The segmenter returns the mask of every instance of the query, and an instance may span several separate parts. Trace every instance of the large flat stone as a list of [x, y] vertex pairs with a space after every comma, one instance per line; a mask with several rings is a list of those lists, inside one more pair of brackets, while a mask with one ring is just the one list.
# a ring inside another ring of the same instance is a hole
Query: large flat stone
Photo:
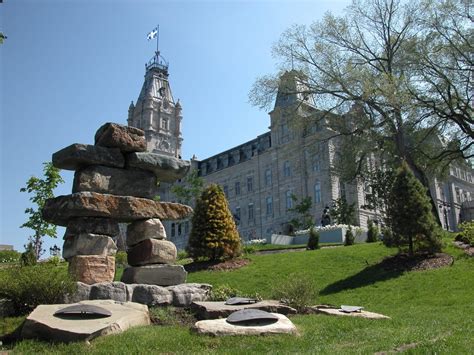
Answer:
[[82, 319], [60, 318], [54, 315], [55, 312], [70, 305], [65, 304], [45, 305], [38, 306], [27, 318], [21, 331], [21, 338], [37, 338], [50, 341], [64, 342], [81, 341], [88, 341], [102, 335], [118, 334], [132, 327], [138, 326], [149, 325], [150, 321], [147, 305], [129, 302], [125, 303], [117, 303], [111, 300], [97, 300], [95, 301], [81, 301], [80, 304], [92, 305], [104, 308], [112, 313], [110, 317], [94, 319]]
[[155, 174], [160, 182], [173, 182], [184, 177], [188, 172], [190, 168], [190, 162], [161, 154], [144, 152], [142, 153], [132, 153], [126, 155], [126, 166], [150, 171]]
[[208, 297], [211, 291], [212, 286], [208, 284], [188, 283], [174, 286], [170, 286], [165, 289], [169, 290], [173, 296], [173, 305], [179, 307], [188, 307], [194, 302], [201, 301], [205, 301]]
[[144, 131], [140, 129], [108, 122], [99, 128], [95, 135], [95, 145], [112, 148], [118, 148], [123, 152], [142, 152], [146, 151], [146, 143]]
[[83, 217], [73, 218], [69, 220], [65, 234], [64, 239], [71, 235], [73, 236], [82, 233], [87, 233], [103, 235], [107, 235], [112, 237], [116, 237], [119, 233], [119, 226], [117, 222], [109, 218]]
[[75, 236], [67, 236], [64, 242], [62, 255], [64, 259], [68, 260], [72, 257], [79, 255], [89, 255], [110, 256], [114, 256], [117, 251], [117, 247], [112, 238], [108, 236], [86, 233], [81, 233]]
[[274, 300], [264, 300], [260, 302], [240, 305], [226, 305], [225, 302], [210, 302], [212, 301], [205, 302], [195, 301], [191, 304], [191, 308], [196, 314], [199, 319], [210, 319], [225, 318], [235, 311], [246, 309], [258, 309], [263, 311], [283, 314], [288, 315], [297, 313], [296, 309], [293, 308]]
[[73, 188], [73, 193], [87, 191], [116, 195], [142, 197], [152, 199], [157, 195], [157, 180], [155, 175], [150, 172], [142, 170], [129, 170], [114, 168], [103, 166], [90, 166], [76, 172], [74, 177]]
[[316, 306], [311, 308], [313, 312], [323, 314], [335, 316], [342, 316], [357, 317], [371, 319], [390, 319], [390, 317], [380, 314], [363, 310], [359, 312], [353, 312], [349, 313], [343, 312], [339, 309], [335, 308], [320, 307]]
[[115, 257], [111, 256], [75, 256], [69, 259], [69, 272], [74, 280], [82, 282], [88, 285], [103, 282], [112, 282], [115, 275]]
[[277, 317], [278, 317], [278, 321], [274, 323], [262, 325], [237, 325], [228, 323], [225, 319], [202, 320], [195, 323], [194, 329], [199, 334], [218, 336], [233, 335], [252, 335], [275, 334], [296, 334], [297, 330], [294, 324], [284, 315], [276, 313], [271, 313]]
[[182, 265], [176, 265], [156, 264], [154, 265], [150, 265], [135, 267], [129, 267], [124, 270], [121, 281], [128, 284], [148, 284], [162, 286], [168, 286], [177, 285], [185, 282], [187, 273]]
[[87, 166], [94, 165], [101, 165], [120, 168], [124, 167], [124, 157], [118, 148], [108, 148], [91, 145], [75, 143], [53, 154], [52, 159], [53, 164], [56, 168], [68, 170], [78, 170]]
[[60, 196], [46, 201], [42, 211], [43, 218], [47, 221], [57, 225], [66, 226], [70, 219], [80, 217], [100, 217], [111, 218], [119, 222], [131, 222], [135, 220], [153, 218], [176, 220], [184, 218], [192, 213], [192, 208], [188, 206], [175, 203], [159, 202], [147, 199], [127, 196], [118, 196], [107, 194], [102, 194], [91, 192], [80, 192], [69, 195]]
[[133, 246], [147, 239], [159, 239], [161, 240], [166, 239], [166, 232], [164, 227], [160, 220], [156, 218], [152, 218], [154, 219], [149, 219], [136, 221], [128, 225], [127, 230], [127, 246]]
[[153, 264], [170, 264], [176, 262], [177, 252], [176, 246], [171, 242], [166, 240], [148, 239], [134, 246], [127, 251], [127, 260], [129, 265], [134, 266], [139, 266]]

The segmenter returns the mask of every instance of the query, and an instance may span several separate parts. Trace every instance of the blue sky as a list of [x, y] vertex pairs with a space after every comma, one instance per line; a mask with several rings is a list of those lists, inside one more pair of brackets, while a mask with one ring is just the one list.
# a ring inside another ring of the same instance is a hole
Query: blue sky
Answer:
[[[253, 83], [258, 76], [275, 72], [277, 63], [271, 54], [271, 48], [284, 30], [293, 24], [309, 24], [323, 16], [327, 10], [339, 15], [350, 0], [277, 1], [265, 0], [234, 1], [80, 0], [5, 0], [0, 6], [0, 29], [9, 37], [0, 48], [1, 165], [0, 186], [0, 244], [12, 244], [21, 252], [31, 230], [18, 228], [26, 220], [25, 209], [30, 206], [27, 194], [18, 192], [31, 175], [42, 176], [42, 162], [51, 160], [51, 154], [73, 143], [93, 143], [94, 133], [104, 123], [109, 121], [126, 124], [128, 105], [137, 99], [145, 75], [144, 65], [153, 55], [156, 43], [146, 41], [146, 34], [160, 24], [160, 52], [169, 61], [170, 82], [175, 100], [179, 98], [183, 108], [183, 159], [189, 159], [194, 153], [200, 160], [254, 138], [268, 129], [269, 121], [267, 113], [251, 106], [247, 97]], [[73, 172], [63, 171], [62, 175], [66, 182], [55, 191], [57, 195], [71, 193]], [[58, 239], [45, 238], [47, 249], [55, 243], [62, 247], [63, 228], [58, 228]]]

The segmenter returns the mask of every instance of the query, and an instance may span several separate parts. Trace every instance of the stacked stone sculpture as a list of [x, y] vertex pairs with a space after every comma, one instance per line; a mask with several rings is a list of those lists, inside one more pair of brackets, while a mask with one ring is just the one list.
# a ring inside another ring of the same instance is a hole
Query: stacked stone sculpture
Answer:
[[144, 131], [136, 128], [106, 122], [95, 134], [95, 145], [73, 144], [53, 154], [53, 165], [58, 168], [75, 171], [72, 194], [54, 198], [47, 201], [42, 211], [44, 219], [54, 224], [67, 227], [64, 239], [63, 256], [69, 263], [69, 271], [76, 280], [88, 284], [113, 281], [115, 272], [115, 256], [117, 248], [113, 240], [119, 233], [118, 223], [129, 223], [127, 243], [131, 248], [128, 254], [129, 263], [132, 267], [124, 271], [124, 281], [128, 283], [143, 283], [167, 286], [185, 282], [186, 274], [182, 266], [169, 265], [176, 260], [176, 248], [173, 243], [166, 240], [166, 233], [160, 220], [175, 220], [184, 218], [193, 212], [191, 207], [175, 203], [159, 202], [154, 200], [157, 190], [157, 181], [172, 182], [184, 176], [189, 171], [190, 163], [168, 156], [147, 152]]

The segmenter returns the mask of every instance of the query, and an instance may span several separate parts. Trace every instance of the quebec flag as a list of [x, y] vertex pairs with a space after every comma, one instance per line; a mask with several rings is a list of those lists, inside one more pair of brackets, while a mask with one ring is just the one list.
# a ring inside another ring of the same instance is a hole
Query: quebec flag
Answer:
[[155, 38], [156, 38], [158, 31], [158, 27], [154, 28], [151, 32], [147, 34], [147, 40], [151, 40]]

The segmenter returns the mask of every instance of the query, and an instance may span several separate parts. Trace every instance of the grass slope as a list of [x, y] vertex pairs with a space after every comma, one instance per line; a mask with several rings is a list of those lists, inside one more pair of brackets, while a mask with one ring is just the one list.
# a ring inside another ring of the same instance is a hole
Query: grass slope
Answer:
[[23, 341], [15, 346], [13, 353], [92, 353], [96, 354], [175, 353], [261, 353], [372, 353], [381, 351], [402, 350], [412, 353], [471, 353], [474, 336], [474, 261], [455, 248], [448, 247], [446, 251], [456, 257], [453, 265], [442, 269], [404, 273], [388, 272], [377, 266], [381, 259], [396, 252], [377, 243], [282, 254], [250, 256], [251, 264], [238, 270], [223, 272], [197, 272], [189, 275], [188, 282], [206, 282], [215, 285], [228, 285], [249, 293], [256, 292], [268, 298], [290, 275], [301, 274], [315, 284], [320, 293], [314, 297], [314, 303], [362, 305], [368, 310], [391, 316], [392, 320], [372, 320], [314, 315], [303, 315], [291, 317], [300, 331], [300, 336], [228, 337], [216, 338], [204, 336], [198, 336], [185, 327], [173, 326], [157, 326], [132, 329], [123, 334], [99, 338], [88, 346], [84, 344], [54, 345], [37, 341]]

